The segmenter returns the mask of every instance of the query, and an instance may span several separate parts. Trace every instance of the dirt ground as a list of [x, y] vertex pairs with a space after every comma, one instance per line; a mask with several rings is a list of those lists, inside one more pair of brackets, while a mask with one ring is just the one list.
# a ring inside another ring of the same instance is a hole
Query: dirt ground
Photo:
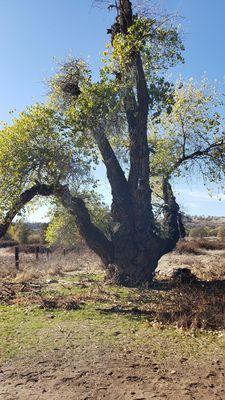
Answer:
[[160, 261], [156, 272], [160, 275], [171, 275], [174, 269], [179, 268], [190, 268], [193, 273], [201, 279], [225, 279], [225, 254], [224, 250], [205, 250], [203, 254], [199, 255], [185, 254], [178, 254], [175, 252], [170, 253], [162, 257]]
[[130, 350], [115, 348], [94, 348], [90, 344], [82, 348], [78, 347], [74, 350], [57, 351], [31, 359], [26, 357], [9, 362], [3, 365], [0, 372], [0, 400], [87, 400], [91, 399], [124, 400], [166, 399], [181, 400], [225, 400], [225, 359], [219, 359], [200, 361], [192, 361], [182, 357], [178, 362], [170, 359], [160, 363], [155, 362], [151, 351], [141, 355]]
[[[71, 319], [70, 312], [61, 310], [60, 319], [50, 311], [45, 311], [37, 317], [38, 322], [42, 317], [45, 324], [39, 331], [32, 328], [27, 335], [37, 335], [37, 341], [41, 346], [28, 347], [25, 352], [16, 335], [26, 331], [28, 324], [26, 315], [30, 313], [28, 305], [12, 339], [10, 330], [2, 333], [6, 340], [17, 341], [18, 352], [0, 364], [0, 400], [117, 400], [145, 400], [149, 399], [194, 400], [225, 400], [225, 331], [217, 332], [215, 338], [209, 339], [205, 336], [195, 338], [190, 331], [190, 340], [182, 342], [179, 331], [164, 331], [161, 327], [155, 328], [141, 320], [140, 327], [135, 325], [135, 316], [122, 333], [125, 317], [118, 315], [107, 316], [108, 320], [89, 319], [90, 304], [88, 299], [85, 306], [86, 310], [85, 318]], [[188, 261], [195, 269], [199, 264], [196, 258], [184, 256], [169, 255], [160, 262], [159, 275], [170, 271], [174, 264], [178, 266], [186, 265]], [[202, 255], [200, 260], [202, 267], [206, 262], [210, 266], [212, 260], [216, 261], [219, 269], [224, 262], [219, 252], [214, 254], [209, 253], [206, 260]], [[3, 250], [0, 256], [11, 258], [10, 253]], [[11, 307], [21, 307], [8, 304], [7, 309], [11, 314]], [[79, 287], [74, 292], [76, 296], [80, 296]], [[91, 260], [87, 266], [90, 273]], [[121, 302], [125, 295], [121, 292]], [[54, 339], [57, 330], [58, 340]], [[6, 310], [3, 305], [3, 315]], [[98, 311], [99, 304], [94, 312]], [[220, 343], [220, 334], [223, 339]], [[209, 344], [203, 345], [208, 340]], [[62, 262], [58, 260], [57, 265]]]

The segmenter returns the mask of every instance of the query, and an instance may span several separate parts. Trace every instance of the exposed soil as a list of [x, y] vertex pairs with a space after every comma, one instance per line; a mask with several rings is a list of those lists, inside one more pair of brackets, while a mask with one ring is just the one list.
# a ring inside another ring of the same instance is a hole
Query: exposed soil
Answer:
[[159, 263], [158, 267], [156, 271], [159, 275], [171, 276], [174, 270], [178, 268], [190, 268], [194, 274], [195, 274], [201, 279], [225, 279], [225, 254], [224, 250], [204, 250], [204, 254], [197, 255], [185, 254], [179, 254], [175, 252], [172, 252], [162, 257]]
[[7, 363], [1, 367], [0, 378], [0, 400], [63, 400], [84, 400], [93, 399], [122, 400], [167, 399], [180, 400], [184, 399], [209, 400], [225, 400], [225, 359], [198, 361], [193, 361], [183, 358], [177, 361], [169, 359], [159, 364], [154, 362], [154, 356], [150, 353], [139, 352], [116, 348], [93, 348], [89, 342], [85, 347], [69, 350], [52, 352], [32, 359], [24, 357]]
[[[134, 325], [130, 325], [130, 331], [120, 341], [120, 332], [116, 330], [121, 307], [124, 314], [127, 308], [134, 321], [139, 314], [147, 315], [148, 307], [154, 311], [153, 306], [161, 307], [162, 299], [166, 300], [173, 293], [163, 287], [155, 288], [151, 293], [152, 299], [137, 293], [135, 298], [125, 298], [125, 293], [119, 294], [100, 284], [93, 288], [93, 281], [75, 283], [48, 279], [48, 284], [39, 282], [25, 283], [15, 279], [11, 285], [4, 281], [0, 287], [0, 299], [8, 309], [27, 306], [29, 316], [29, 305], [44, 306], [39, 301], [50, 297], [55, 301], [54, 306], [62, 313], [78, 309], [77, 313], [82, 312], [82, 307], [89, 309], [92, 302], [97, 310], [102, 307], [101, 312], [106, 308], [111, 316], [103, 326], [99, 318], [92, 327], [88, 314], [83, 319], [71, 320], [69, 314], [54, 324], [50, 322], [57, 320], [57, 315], [44, 304], [46, 310], [40, 316], [45, 322], [43, 329], [38, 334], [49, 338], [50, 347], [39, 346], [19, 352], [21, 336], [19, 330], [23, 331], [22, 327], [18, 327], [18, 336], [6, 333], [7, 341], [17, 340], [17, 356], [0, 365], [0, 400], [103, 400], [145, 400], [149, 399], [194, 400], [225, 400], [225, 368], [224, 347], [217, 348], [216, 342], [212, 344], [214, 351], [204, 352], [204, 348], [200, 350], [201, 355], [186, 356], [181, 343], [181, 353], [176, 350], [176, 336], [171, 342], [167, 342], [167, 336], [161, 332], [158, 348], [151, 337], [151, 327], [147, 324], [140, 332], [132, 333]], [[214, 257], [218, 270], [225, 267], [222, 254], [209, 252], [205, 255], [192, 257], [173, 254], [166, 256], [159, 267], [159, 274], [171, 274], [174, 266], [191, 266], [194, 272], [205, 271], [206, 263], [210, 268]], [[107, 325], [111, 335], [113, 330], [114, 340], [101, 338], [92, 340], [99, 325], [104, 334]], [[184, 304], [187, 306], [190, 295], [187, 288], [187, 296], [174, 296], [181, 307], [180, 299], [185, 298]], [[10, 253], [4, 250], [0, 255], [11, 264]], [[72, 309], [68, 304], [66, 295], [75, 300]], [[138, 345], [133, 345], [131, 335], [139, 337]], [[86, 271], [92, 271], [93, 265], [91, 258]], [[204, 283], [210, 286], [206, 293], [212, 293], [212, 283]], [[40, 295], [41, 291], [49, 289], [49, 293]], [[54, 343], [56, 329], [59, 337]], [[203, 303], [203, 311], [210, 308]], [[64, 303], [59, 303], [63, 295]], [[197, 344], [199, 349], [203, 340]], [[171, 304], [174, 311], [174, 299]], [[191, 348], [188, 354], [194, 354]], [[53, 260], [60, 264], [61, 260]], [[222, 297], [218, 297], [221, 305]]]

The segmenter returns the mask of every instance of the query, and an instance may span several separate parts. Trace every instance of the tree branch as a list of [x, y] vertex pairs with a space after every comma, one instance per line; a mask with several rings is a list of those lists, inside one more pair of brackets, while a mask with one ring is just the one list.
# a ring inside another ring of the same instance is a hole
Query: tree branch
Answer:
[[85, 240], [90, 248], [99, 255], [103, 262], [107, 265], [112, 263], [114, 259], [114, 248], [113, 244], [104, 234], [97, 226], [92, 223], [89, 212], [84, 202], [81, 198], [72, 196], [67, 186], [59, 186], [54, 193], [60, 200], [65, 208], [76, 218], [76, 222], [79, 230], [82, 236]]
[[123, 171], [111, 146], [106, 136], [102, 127], [100, 129], [93, 133], [104, 162], [107, 172], [107, 176], [111, 187], [112, 195], [112, 204], [111, 208], [112, 216], [114, 221], [117, 225], [118, 229], [114, 232], [114, 236], [117, 235], [118, 237], [120, 230], [120, 226], [124, 226], [124, 222], [126, 219], [126, 224], [131, 234], [133, 224], [132, 207], [130, 192], [130, 188]]
[[[148, 89], [140, 53], [139, 51], [131, 55], [131, 62], [136, 75], [136, 83], [137, 101], [132, 87], [128, 88], [125, 97], [124, 104], [128, 123], [130, 138], [130, 164], [129, 183], [133, 191], [137, 191], [139, 182], [141, 182], [142, 190], [145, 190], [150, 197], [149, 176], [149, 151], [147, 137], [147, 124], [149, 100]], [[133, 21], [132, 5], [130, 0], [119, 0], [118, 8], [119, 14], [114, 25], [110, 31], [113, 40], [115, 34], [121, 32], [123, 35], [127, 35], [129, 27], [132, 25]]]
[[132, 4], [130, 0], [119, 0], [119, 6], [120, 14], [119, 12], [120, 20], [120, 25], [123, 33], [126, 34], [127, 34], [128, 29], [131, 25], [133, 21]]
[[172, 188], [167, 178], [165, 178], [163, 182], [163, 187], [164, 209], [164, 226], [167, 231], [167, 236], [164, 242], [164, 246], [162, 246], [162, 254], [166, 253], [173, 250], [175, 246], [179, 239], [185, 237], [185, 229], [182, 221], [182, 217], [180, 211], [179, 206], [176, 201], [176, 199], [173, 193]]
[[128, 189], [128, 183], [118, 160], [110, 144], [108, 139], [105, 134], [104, 129], [101, 125], [99, 130], [93, 131], [93, 135], [96, 141], [98, 147], [103, 159], [103, 161], [106, 167], [107, 175], [110, 184], [112, 189], [112, 196], [119, 194], [122, 199]]
[[37, 195], [48, 196], [53, 194], [54, 190], [54, 189], [53, 185], [49, 185], [37, 183], [37, 184], [23, 192], [20, 196], [18, 200], [14, 205], [11, 210], [7, 213], [4, 219], [3, 223], [0, 224], [0, 238], [2, 238], [7, 231], [10, 225], [15, 217], [24, 206], [29, 202]]
[[37, 183], [37, 184], [23, 192], [18, 200], [6, 215], [2, 224], [0, 224], [0, 238], [4, 235], [15, 217], [21, 209], [37, 195], [46, 196], [55, 195], [60, 199], [62, 203], [76, 219], [77, 224], [81, 234], [83, 236], [90, 248], [96, 252], [106, 264], [113, 262], [114, 256], [114, 248], [112, 243], [97, 226], [92, 223], [88, 210], [85, 205], [84, 201], [80, 198], [72, 196], [68, 188], [69, 187], [61, 186], [49, 185]]
[[[135, 121], [135, 125], [133, 122], [133, 129], [130, 129], [130, 164], [129, 183], [133, 186], [131, 187], [137, 188], [139, 179], [142, 179], [144, 185], [146, 189], [149, 189], [149, 179], [150, 175], [149, 162], [149, 149], [147, 137], [147, 124], [148, 116], [149, 98], [147, 85], [140, 54], [139, 52], [136, 56], [136, 78], [137, 100], [137, 110], [135, 114], [133, 110], [133, 120]], [[127, 114], [132, 111], [127, 109]]]
[[206, 148], [202, 150], [197, 150], [194, 152], [188, 155], [184, 155], [181, 157], [179, 159], [175, 165], [175, 168], [179, 167], [182, 163], [191, 160], [196, 159], [196, 158], [209, 155], [210, 151], [216, 148], [219, 148], [225, 144], [225, 143], [224, 139], [222, 139], [218, 142], [216, 142], [211, 144]]

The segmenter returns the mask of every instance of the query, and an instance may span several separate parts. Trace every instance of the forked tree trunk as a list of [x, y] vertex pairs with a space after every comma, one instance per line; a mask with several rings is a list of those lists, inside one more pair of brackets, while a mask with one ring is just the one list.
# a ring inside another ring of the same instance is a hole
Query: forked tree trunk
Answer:
[[[109, 280], [125, 286], [134, 287], [152, 282], [159, 259], [174, 248], [177, 242], [184, 234], [184, 230], [178, 206], [169, 183], [165, 180], [164, 185], [164, 197], [166, 201], [164, 212], [164, 231], [166, 236], [162, 237], [153, 231], [151, 224], [149, 227], [149, 219], [152, 218], [152, 214], [146, 217], [146, 209], [144, 209], [137, 214], [133, 209], [138, 204], [132, 204], [130, 191], [127, 192], [127, 203], [128, 210], [124, 213], [124, 208], [111, 211], [114, 218], [114, 232], [111, 238], [107, 238], [91, 221], [89, 213], [83, 200], [72, 196], [68, 188], [62, 186], [55, 191], [55, 193], [62, 203], [75, 218], [81, 234], [84, 238], [91, 249], [100, 256], [105, 267]], [[130, 221], [127, 215], [128, 211], [130, 213]]]
[[[115, 241], [115, 235], [113, 236], [112, 241], [114, 249], [114, 257], [113, 262], [106, 265], [107, 274], [110, 279], [122, 285], [133, 287], [144, 285], [152, 282], [158, 262], [163, 255], [173, 250], [179, 239], [185, 237], [185, 232], [181, 216], [178, 205], [172, 191], [170, 184], [166, 181], [164, 184], [164, 220], [163, 233], [156, 233], [157, 229], [148, 223], [150, 219], [153, 223], [152, 218], [152, 214], [146, 215], [147, 209], [139, 210], [138, 214], [134, 209], [133, 216], [133, 231], [127, 230], [126, 223], [120, 227], [119, 233]], [[133, 206], [137, 207], [138, 203]]]

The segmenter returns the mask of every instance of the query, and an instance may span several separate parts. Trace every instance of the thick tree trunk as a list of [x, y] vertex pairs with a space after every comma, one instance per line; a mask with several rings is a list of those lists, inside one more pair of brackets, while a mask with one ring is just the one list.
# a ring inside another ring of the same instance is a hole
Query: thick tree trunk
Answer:
[[100, 150], [106, 169], [109, 182], [111, 187], [112, 197], [111, 216], [112, 214], [113, 224], [112, 228], [113, 234], [112, 240], [114, 249], [114, 260], [120, 258], [122, 263], [128, 265], [135, 256], [134, 243], [134, 221], [132, 205], [132, 200], [130, 190], [130, 186], [111, 146], [105, 134], [103, 127], [100, 126], [99, 130], [93, 132], [93, 134]]
[[[149, 248], [149, 243], [142, 242], [142, 249], [138, 245], [135, 249], [133, 244], [129, 245], [132, 247], [132, 251], [136, 253], [134, 258], [127, 263], [124, 262], [124, 250], [121, 257], [114, 258], [114, 263], [109, 265], [107, 269], [107, 276], [111, 281], [125, 286], [132, 287], [136, 287], [145, 285], [151, 283], [155, 273], [160, 257], [160, 253], [161, 245], [159, 239], [158, 246], [155, 242], [154, 247]], [[119, 251], [115, 253], [119, 255]], [[131, 251], [128, 250], [129, 255]]]

